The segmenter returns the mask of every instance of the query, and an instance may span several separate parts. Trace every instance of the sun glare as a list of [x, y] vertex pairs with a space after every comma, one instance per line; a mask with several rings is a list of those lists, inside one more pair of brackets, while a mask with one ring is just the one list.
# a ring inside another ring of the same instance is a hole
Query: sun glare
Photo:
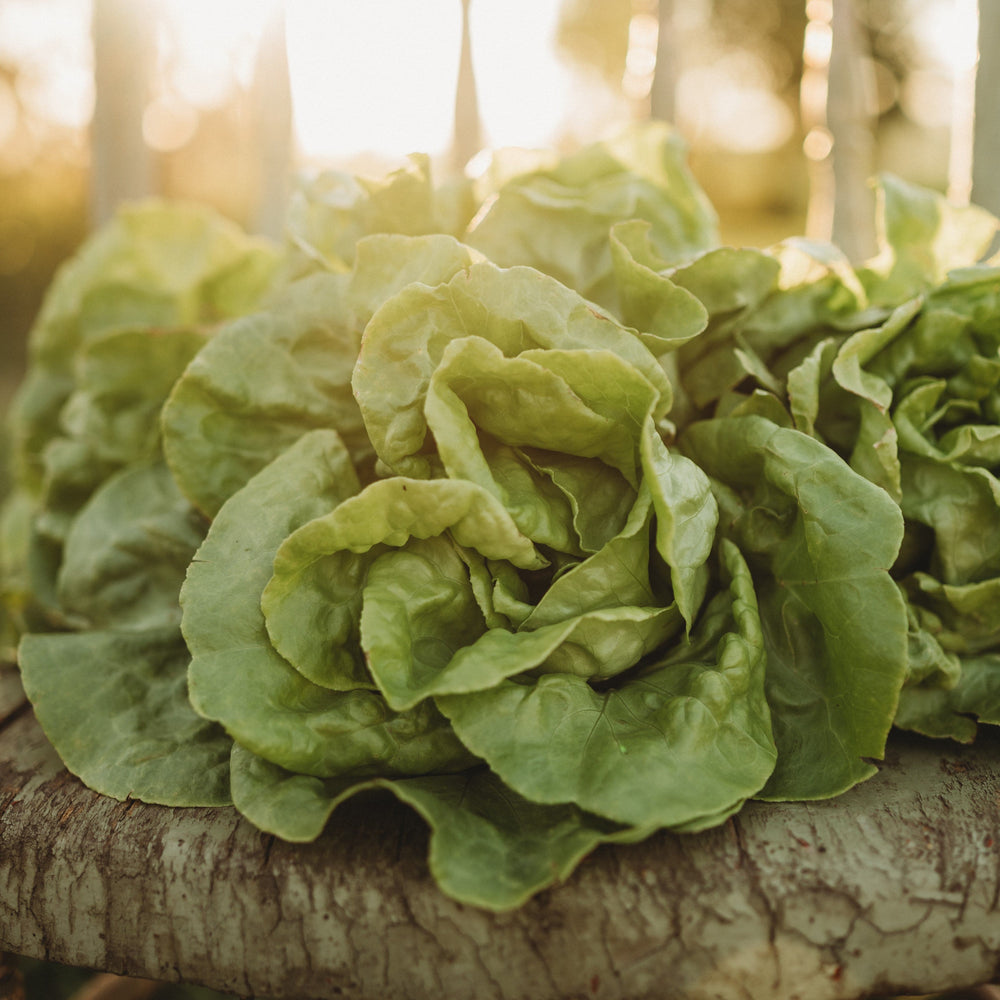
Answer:
[[176, 98], [196, 108], [207, 109], [221, 106], [229, 98], [235, 86], [249, 86], [252, 78], [255, 50], [265, 25], [282, 4], [282, 0], [155, 0], [163, 14], [165, 30], [160, 39], [162, 67], [169, 89]]
[[[225, 107], [253, 86], [259, 43], [274, 15], [283, 10], [298, 159], [312, 165], [382, 161], [420, 150], [442, 158], [451, 148], [461, 40], [462, 0], [143, 0], [156, 25], [156, 59], [149, 69], [150, 95], [141, 126], [148, 146], [159, 153], [180, 150], [196, 139], [207, 112]], [[617, 94], [562, 56], [556, 38], [566, 0], [470, 0], [470, 34], [483, 141], [489, 147], [519, 146], [538, 148], [590, 137], [628, 113], [629, 82], [649, 90], [657, 24], [650, 14], [634, 18], [625, 83]], [[84, 134], [94, 108], [93, 62], [90, 47], [90, 18], [96, 0], [0, 0], [0, 61], [18, 67], [15, 77], [0, 81], [0, 160], [9, 166], [48, 130]], [[734, 50], [682, 59], [676, 98], [678, 124], [697, 140], [744, 152], [773, 149], [785, 142], [795, 126], [794, 115], [778, 95], [763, 54]], [[912, 17], [908, 29], [921, 55], [896, 93], [905, 113], [921, 127], [941, 127], [954, 120], [957, 103], [971, 95], [976, 61], [974, 0], [909, 0]], [[831, 38], [815, 18], [805, 42], [805, 62], [827, 59]], [[710, 4], [693, 2], [678, 8], [675, 28], [690, 35], [692, 18], [707, 20]], [[809, 0], [809, 7], [829, 8], [829, 0]]]
[[301, 150], [306, 159], [327, 159], [367, 153], [396, 156], [419, 150], [434, 153], [443, 151], [450, 141], [454, 98], [460, 49], [461, 9], [458, 0], [367, 0], [286, 0], [286, 25], [294, 116]]
[[[395, 157], [419, 150], [438, 156], [446, 151], [452, 139], [454, 100], [460, 51], [461, 7], [459, 0], [368, 0], [286, 0], [288, 44], [294, 110], [300, 146], [307, 159], [337, 159], [364, 152]], [[491, 145], [549, 145], [566, 113], [571, 78], [555, 52], [554, 37], [560, 0], [472, 0], [470, 29], [478, 97], [485, 140]]]
[[560, 3], [556, 0], [473, 0], [471, 11], [472, 45], [484, 128], [489, 145], [539, 147], [551, 144], [560, 124], [566, 117], [571, 91], [572, 75], [557, 56], [554, 42]]

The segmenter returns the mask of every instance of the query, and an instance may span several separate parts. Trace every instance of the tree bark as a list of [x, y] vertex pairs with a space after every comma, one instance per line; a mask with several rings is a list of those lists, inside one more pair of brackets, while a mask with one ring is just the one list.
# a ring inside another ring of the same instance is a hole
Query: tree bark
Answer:
[[995, 978], [1000, 944], [1000, 739], [986, 732], [971, 749], [899, 736], [878, 776], [834, 801], [797, 804], [752, 803], [722, 827], [696, 835], [657, 834], [639, 845], [598, 850], [569, 880], [509, 914], [492, 914], [461, 905], [439, 894], [425, 866], [427, 835], [415, 814], [380, 796], [352, 800], [338, 810], [329, 830], [314, 844], [289, 845], [258, 832], [231, 810], [178, 810], [97, 797], [64, 770], [27, 710], [20, 709], [0, 728], [0, 950], [142, 977], [199, 983], [229, 992], [284, 998], [350, 997], [354, 1000], [443, 997], [638, 1000], [847, 1000], [873, 993], [921, 993], [974, 986]]

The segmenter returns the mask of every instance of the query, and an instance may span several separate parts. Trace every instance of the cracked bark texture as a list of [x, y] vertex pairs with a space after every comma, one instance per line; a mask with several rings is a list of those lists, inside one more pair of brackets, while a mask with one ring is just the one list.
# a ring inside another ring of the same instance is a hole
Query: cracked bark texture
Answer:
[[985, 730], [973, 748], [897, 736], [879, 776], [834, 801], [802, 804], [750, 803], [735, 820], [699, 835], [658, 834], [638, 845], [597, 850], [565, 884], [539, 895], [518, 911], [496, 915], [461, 905], [439, 894], [425, 866], [427, 835], [419, 818], [390, 798], [374, 795], [346, 803], [317, 843], [291, 846], [262, 834], [230, 810], [178, 810], [98, 797], [65, 771], [16, 693], [16, 685], [0, 670], [0, 950], [141, 977], [194, 982], [241, 994], [291, 998], [539, 1000], [590, 998], [637, 1000], [846, 1000], [870, 993], [921, 993], [972, 986], [996, 978], [1000, 948], [1000, 738]]

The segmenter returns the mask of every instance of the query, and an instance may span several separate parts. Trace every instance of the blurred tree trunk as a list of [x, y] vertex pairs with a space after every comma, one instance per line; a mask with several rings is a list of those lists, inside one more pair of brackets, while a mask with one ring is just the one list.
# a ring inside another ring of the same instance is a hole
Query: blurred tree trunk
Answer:
[[121, 201], [150, 195], [155, 189], [153, 157], [143, 138], [142, 129], [143, 115], [149, 100], [151, 70], [155, 63], [155, 23], [150, 0], [93, 0], [92, 24], [96, 99], [92, 125], [91, 219], [95, 225], [104, 224]]
[[461, 0], [462, 11], [461, 49], [454, 110], [454, 130], [452, 152], [452, 165], [458, 171], [462, 171], [468, 162], [482, 148], [482, 129], [471, 44], [470, 17], [471, 0]]
[[678, 78], [678, 55], [674, 22], [674, 0], [659, 0], [657, 14], [659, 27], [657, 37], [655, 69], [650, 94], [650, 112], [652, 118], [673, 123], [676, 115], [676, 90]]
[[971, 199], [975, 202], [1000, 216], [1000, 118], [997, 114], [997, 105], [1000, 100], [1000, 5], [994, 0], [979, 3], [979, 59], [975, 89], [975, 110], [973, 143]]
[[827, 111], [828, 126], [833, 137], [834, 206], [832, 240], [855, 262], [873, 255], [875, 248], [874, 203], [870, 182], [874, 171], [874, 136], [875, 94], [868, 48], [857, 19], [854, 0], [833, 0], [833, 33], [829, 75], [829, 91]]
[[276, 3], [274, 9], [264, 27], [258, 48], [251, 99], [253, 111], [253, 144], [250, 150], [259, 170], [253, 226], [257, 232], [275, 239], [280, 238], [283, 232], [292, 156], [293, 114], [287, 54], [284, 6]]
[[810, 162], [810, 200], [808, 208], [807, 233], [812, 238], [834, 241], [853, 262], [867, 258], [875, 250], [874, 205], [870, 182], [874, 169], [874, 83], [853, 0], [830, 0], [826, 3], [811, 5], [812, 14], [806, 30], [801, 102], [803, 122], [807, 130], [805, 150]]

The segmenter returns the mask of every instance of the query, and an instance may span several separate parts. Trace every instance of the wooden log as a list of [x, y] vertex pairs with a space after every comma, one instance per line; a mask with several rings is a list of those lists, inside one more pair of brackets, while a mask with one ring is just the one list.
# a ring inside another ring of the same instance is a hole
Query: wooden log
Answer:
[[441, 997], [657, 1000], [846, 1000], [873, 993], [919, 993], [975, 986], [995, 978], [1000, 947], [1000, 738], [985, 731], [973, 748], [898, 736], [878, 777], [833, 801], [798, 804], [751, 803], [723, 827], [696, 835], [659, 834], [638, 845], [599, 850], [566, 882], [511, 913], [491, 914], [458, 904], [440, 894], [425, 867], [426, 831], [415, 815], [388, 798], [362, 796], [339, 809], [329, 830], [314, 844], [287, 845], [254, 829], [231, 809], [173, 809], [98, 797], [65, 771], [29, 713], [22, 709], [0, 729], [0, 950], [133, 976], [193, 982], [236, 993], [285, 998], [351, 997], [355, 1000]]

